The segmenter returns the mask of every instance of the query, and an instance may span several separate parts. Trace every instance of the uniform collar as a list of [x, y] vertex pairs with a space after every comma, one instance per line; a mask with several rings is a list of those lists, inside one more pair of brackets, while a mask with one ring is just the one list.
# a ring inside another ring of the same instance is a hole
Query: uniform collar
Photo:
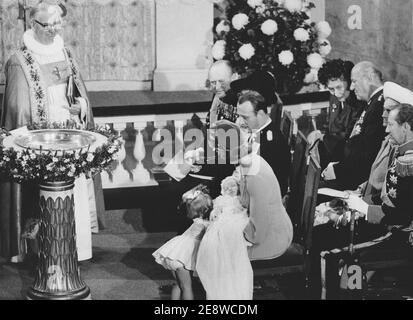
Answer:
[[402, 156], [403, 155], [408, 151], [411, 150], [413, 150], [413, 140], [411, 140], [403, 144], [398, 147], [398, 154]]
[[383, 86], [381, 86], [375, 90], [371, 95], [368, 101], [368, 104], [370, 104], [372, 100], [377, 96], [375, 95], [379, 95], [379, 93], [382, 94], [383, 92]]

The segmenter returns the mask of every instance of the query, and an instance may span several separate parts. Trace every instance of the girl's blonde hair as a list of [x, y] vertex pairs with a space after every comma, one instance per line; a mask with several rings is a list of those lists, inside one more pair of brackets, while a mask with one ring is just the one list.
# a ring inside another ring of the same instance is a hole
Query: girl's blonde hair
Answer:
[[210, 213], [212, 210], [213, 206], [213, 202], [211, 196], [208, 194], [201, 192], [198, 196], [188, 203], [188, 212], [193, 212], [196, 216], [201, 218], [205, 220], [209, 220]]

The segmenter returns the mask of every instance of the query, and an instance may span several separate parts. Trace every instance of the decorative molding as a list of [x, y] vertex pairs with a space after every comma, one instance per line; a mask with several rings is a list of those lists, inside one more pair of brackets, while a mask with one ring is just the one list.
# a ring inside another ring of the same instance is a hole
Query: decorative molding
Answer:
[[[85, 81], [86, 88], [89, 92], [102, 91], [148, 91], [152, 89], [152, 81], [111, 81]], [[0, 91], [1, 93], [1, 88]]]

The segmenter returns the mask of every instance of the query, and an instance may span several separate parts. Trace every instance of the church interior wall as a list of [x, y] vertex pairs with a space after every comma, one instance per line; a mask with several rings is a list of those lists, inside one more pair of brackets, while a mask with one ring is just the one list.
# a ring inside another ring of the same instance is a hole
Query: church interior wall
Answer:
[[382, 69], [385, 79], [393, 81], [413, 89], [413, 0], [326, 0], [326, 19], [330, 24], [333, 31], [329, 38], [333, 48], [330, 58], [338, 58], [349, 59], [355, 63], [360, 61], [367, 60], [373, 61]]

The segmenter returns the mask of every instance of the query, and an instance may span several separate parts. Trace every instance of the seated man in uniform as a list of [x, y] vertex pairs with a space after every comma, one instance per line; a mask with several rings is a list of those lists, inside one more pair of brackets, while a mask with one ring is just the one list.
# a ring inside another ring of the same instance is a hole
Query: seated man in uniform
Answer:
[[388, 122], [386, 131], [392, 144], [398, 146], [389, 158], [389, 164], [381, 194], [382, 203], [378, 205], [370, 205], [359, 197], [350, 197], [348, 201], [349, 208], [359, 211], [359, 219], [365, 219], [368, 223], [383, 226], [400, 226], [405, 227], [411, 224], [413, 216], [413, 203], [412, 199], [413, 195], [413, 105], [407, 104], [400, 104], [389, 113]]
[[208, 77], [209, 88], [215, 94], [207, 117], [207, 128], [210, 128], [216, 121], [225, 119], [234, 123], [237, 117], [236, 110], [236, 94], [232, 91], [230, 86], [231, 82], [238, 79], [239, 75], [235, 73], [229, 61], [221, 60], [212, 64], [209, 70]]
[[[384, 184], [381, 193], [381, 202], [376, 204], [369, 204], [357, 195], [352, 195], [346, 201], [349, 208], [358, 211], [358, 223], [354, 243], [360, 243], [377, 238], [396, 228], [405, 227], [411, 224], [413, 216], [413, 204], [411, 200], [413, 196], [413, 106], [409, 104], [400, 104], [389, 113], [388, 122], [386, 131], [389, 135], [390, 142], [397, 147], [390, 155]], [[319, 298], [320, 272], [320, 251], [343, 247], [348, 245], [350, 231], [346, 216], [332, 216], [334, 224], [324, 224], [313, 228], [313, 242], [311, 252], [313, 270], [312, 275], [315, 293]], [[407, 241], [408, 233], [403, 235]]]
[[[382, 188], [387, 170], [390, 153], [393, 151], [393, 146], [389, 134], [383, 142], [381, 147], [371, 168], [369, 179], [359, 187], [364, 200], [370, 204], [374, 204], [380, 202], [380, 197]], [[402, 103], [413, 105], [413, 93], [412, 91], [393, 82], [385, 82], [383, 89], [384, 104], [383, 119], [383, 126], [386, 128], [388, 124], [388, 118], [390, 111], [394, 109], [398, 105]]]
[[352, 81], [351, 88], [355, 93], [358, 99], [367, 102], [367, 106], [356, 123], [349, 137], [346, 141], [344, 148], [344, 158], [338, 162], [330, 162], [322, 174], [323, 181], [321, 185], [335, 188], [341, 190], [351, 190], [356, 188], [368, 178], [370, 169], [376, 157], [385, 136], [385, 131], [382, 125], [383, 103], [384, 105], [382, 73], [374, 64], [368, 61], [364, 61], [357, 64], [352, 70], [351, 77]]

